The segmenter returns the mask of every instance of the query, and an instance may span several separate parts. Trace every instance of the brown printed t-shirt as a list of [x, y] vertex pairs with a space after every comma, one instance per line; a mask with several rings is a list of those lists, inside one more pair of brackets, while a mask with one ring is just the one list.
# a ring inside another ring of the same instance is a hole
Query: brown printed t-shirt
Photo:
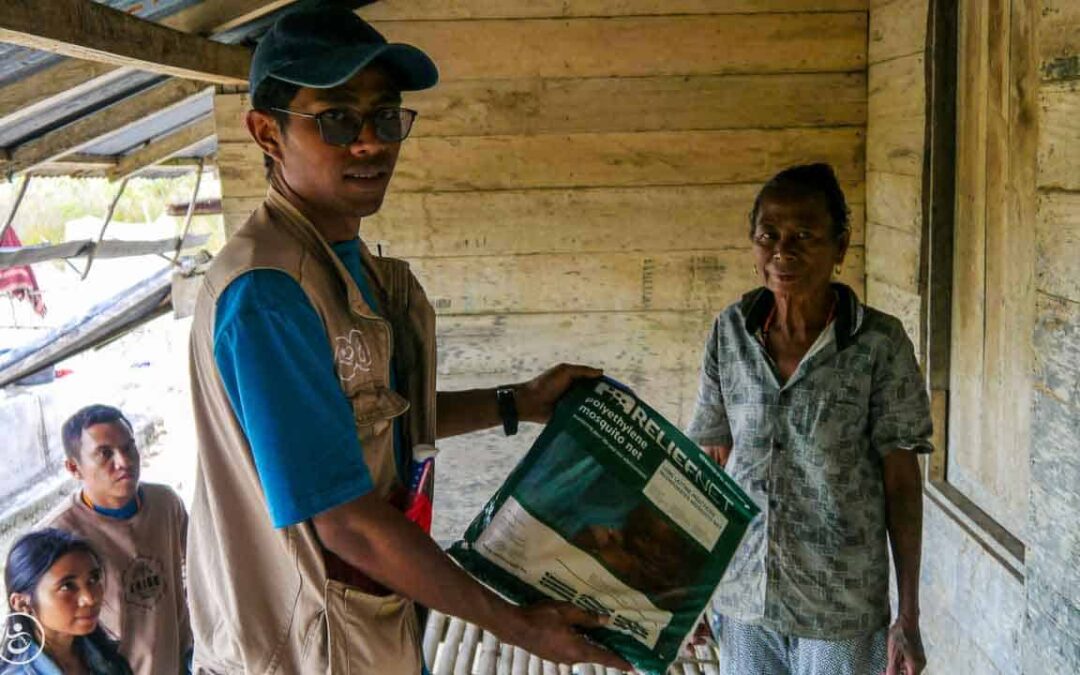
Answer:
[[69, 531], [87, 540], [103, 559], [106, 587], [101, 619], [102, 625], [120, 641], [121, 653], [127, 658], [135, 675], [176, 675], [180, 673], [183, 660], [192, 643], [183, 576], [188, 516], [183, 504], [177, 495], [166, 486], [145, 483], [141, 485], [142, 501], [139, 511], [130, 519], [116, 519], [100, 514], [84, 503], [79, 490], [68, 498], [39, 525]]

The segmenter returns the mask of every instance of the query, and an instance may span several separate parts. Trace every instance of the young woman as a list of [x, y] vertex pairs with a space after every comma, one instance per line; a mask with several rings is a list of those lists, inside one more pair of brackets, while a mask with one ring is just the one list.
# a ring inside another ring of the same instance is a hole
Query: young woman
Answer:
[[[11, 548], [5, 569], [5, 585], [8, 596], [9, 615], [0, 647], [0, 675], [131, 675], [131, 669], [117, 650], [117, 643], [108, 637], [98, 623], [103, 593], [103, 574], [99, 557], [85, 541], [59, 529], [45, 529], [25, 534]], [[28, 615], [33, 621], [20, 617], [15, 614]]]

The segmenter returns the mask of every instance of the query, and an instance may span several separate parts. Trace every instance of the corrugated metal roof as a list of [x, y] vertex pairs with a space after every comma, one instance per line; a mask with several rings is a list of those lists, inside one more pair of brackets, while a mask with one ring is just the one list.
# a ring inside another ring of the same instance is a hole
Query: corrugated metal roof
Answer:
[[[99, 79], [92, 88], [57, 96], [36, 107], [35, 113], [0, 119], [0, 148], [11, 150], [164, 81], [166, 77], [158, 74], [138, 71], [121, 70]], [[208, 94], [187, 101], [163, 113], [152, 115], [78, 151], [82, 156], [106, 156], [114, 159], [139, 149], [174, 130], [196, 121], [212, 111], [212, 96]], [[65, 59], [52, 54], [0, 42], [0, 87], [15, 83], [53, 66]], [[249, 23], [212, 37], [216, 41], [231, 43], [252, 42], [282, 13], [303, 5], [334, 4], [355, 8], [368, 4], [374, 0], [299, 0]], [[92, 0], [152, 21], [159, 21], [176, 12], [208, 0]], [[217, 143], [212, 139], [184, 152], [184, 157], [202, 157], [215, 153]]]
[[[140, 71], [121, 71], [118, 76], [102, 78], [101, 85], [73, 96], [58, 96], [42, 110], [7, 123], [0, 117], [0, 147], [14, 148], [146, 89], [168, 78], [159, 74]], [[119, 133], [80, 151], [81, 154], [116, 156], [144, 146], [148, 142], [205, 115], [212, 107], [212, 97], [204, 96], [181, 105], [165, 114], [152, 116], [124, 129]], [[59, 63], [64, 57], [0, 42], [0, 87], [14, 83]], [[131, 13], [147, 20], [158, 21], [180, 10], [198, 4], [203, 0], [93, 0], [99, 3]], [[184, 152], [185, 156], [202, 156], [214, 153], [215, 143], [205, 144], [196, 149], [203, 154]]]
[[[63, 59], [48, 53], [8, 44], [0, 43], [0, 86], [21, 79]], [[165, 17], [189, 6], [200, 4], [201, 0], [92, 0], [98, 3], [122, 10], [151, 21], [159, 21]]]
[[76, 96], [60, 97], [46, 109], [29, 117], [5, 124], [0, 118], [0, 147], [17, 146], [43, 134], [58, 128], [140, 91], [168, 78], [162, 75], [138, 71], [134, 71], [114, 80], [110, 80], [88, 92], [83, 92]]
[[[208, 94], [191, 99], [180, 105], [165, 112], [150, 116], [135, 124], [124, 128], [120, 132], [82, 150], [85, 154], [98, 155], [124, 155], [199, 118], [211, 113], [213, 108], [213, 93]], [[186, 156], [198, 156], [187, 152]], [[216, 144], [210, 148], [211, 153]]]

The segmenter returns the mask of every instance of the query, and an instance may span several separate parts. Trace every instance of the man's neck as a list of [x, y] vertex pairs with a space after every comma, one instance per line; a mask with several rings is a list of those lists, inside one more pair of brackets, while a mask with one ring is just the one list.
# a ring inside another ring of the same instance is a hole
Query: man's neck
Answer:
[[137, 488], [135, 493], [129, 497], [102, 496], [95, 498], [88, 493], [85, 488], [81, 492], [81, 497], [85, 504], [99, 513], [116, 518], [129, 518], [139, 511], [139, 489]]
[[309, 221], [328, 243], [333, 243], [355, 239], [359, 236], [361, 218], [350, 215], [345, 215], [330, 209], [322, 208], [317, 204], [305, 199], [295, 191], [282, 179], [275, 173], [271, 179], [273, 187]]

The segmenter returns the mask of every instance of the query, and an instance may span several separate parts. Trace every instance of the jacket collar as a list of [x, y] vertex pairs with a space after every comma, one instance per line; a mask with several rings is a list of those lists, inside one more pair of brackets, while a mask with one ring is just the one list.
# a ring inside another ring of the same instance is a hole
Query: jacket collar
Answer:
[[[351, 309], [362, 317], [379, 318], [374, 308], [368, 306], [355, 282], [336, 254], [314, 224], [282, 194], [270, 185], [267, 195], [267, 204], [279, 213], [290, 232], [304, 246], [323, 259], [336, 270], [346, 290]], [[385, 298], [387, 285], [380, 265], [375, 264], [375, 260], [365, 244], [360, 239], [361, 256], [366, 268], [373, 278], [379, 291]]]
[[[865, 309], [854, 290], [842, 283], [833, 283], [831, 286], [838, 296], [835, 319], [835, 329], [838, 350], [842, 350], [851, 344], [862, 325], [865, 313]], [[739, 305], [739, 311], [743, 319], [746, 330], [752, 335], [756, 334], [761, 330], [775, 303], [774, 294], [765, 287], [760, 287], [742, 296]]]

